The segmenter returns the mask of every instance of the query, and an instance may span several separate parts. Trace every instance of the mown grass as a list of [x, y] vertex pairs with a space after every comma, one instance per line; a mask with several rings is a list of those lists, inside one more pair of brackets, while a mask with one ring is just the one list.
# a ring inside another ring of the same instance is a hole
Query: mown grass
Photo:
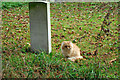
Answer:
[[[44, 78], [117, 78], [119, 77], [118, 62], [118, 29], [118, 21], [117, 8], [118, 4], [116, 3], [111, 3], [104, 5], [102, 4], [104, 3], [51, 3], [51, 25], [52, 51], [49, 55], [44, 52], [40, 53], [32, 52], [29, 50], [30, 46], [30, 33], [29, 16], [29, 12], [28, 5], [27, 3], [21, 7], [8, 8], [8, 9], [4, 8], [2, 14], [3, 27], [2, 28], [2, 60], [3, 74], [3, 78], [39, 78], [37, 77]], [[65, 40], [67, 40], [71, 41], [81, 48], [81, 55], [85, 57], [87, 59], [85, 60], [79, 60], [75, 62], [67, 61], [69, 60], [65, 59], [61, 53], [60, 48], [61, 42]], [[114, 10], [109, 13], [111, 13], [107, 22], [113, 22], [108, 26], [104, 25], [104, 27], [107, 31], [109, 28], [109, 32], [107, 32], [101, 31], [101, 26], [103, 23], [104, 19], [109, 9], [111, 5], [113, 9]], [[116, 59], [116, 60], [110, 63], [112, 59]]]

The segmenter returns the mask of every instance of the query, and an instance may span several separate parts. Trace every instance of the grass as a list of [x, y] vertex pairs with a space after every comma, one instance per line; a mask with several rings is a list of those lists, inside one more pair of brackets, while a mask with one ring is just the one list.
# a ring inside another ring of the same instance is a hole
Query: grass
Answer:
[[29, 3], [21, 2], [2, 2], [2, 6], [0, 6], [4, 9], [7, 9], [17, 7], [21, 7], [28, 4]]
[[[32, 52], [29, 50], [30, 46], [30, 32], [29, 17], [29, 13], [28, 4], [24, 5], [21, 7], [8, 8], [3, 8], [2, 13], [2, 22], [3, 20], [2, 29], [2, 56], [3, 78], [57, 78], [119, 78], [118, 61], [118, 28], [118, 21], [117, 8], [118, 4], [116, 3], [109, 3], [108, 5], [104, 5], [101, 3], [51, 3], [51, 33], [52, 51], [49, 55], [44, 52], [40, 53]], [[69, 40], [73, 42], [78, 46], [80, 47], [82, 56], [83, 56], [87, 59], [85, 60], [79, 60], [75, 62], [67, 61], [69, 60], [65, 59], [61, 53], [60, 46], [62, 41], [64, 41], [65, 40]], [[113, 11], [109, 12], [111, 13], [108, 20], [107, 18], [107, 22], [113, 22], [108, 26], [107, 27], [104, 23], [104, 27], [107, 31], [109, 28], [109, 32], [107, 32], [101, 31], [101, 25], [103, 24], [104, 18], [105, 17], [110, 6], [112, 6], [113, 10]], [[117, 60], [111, 63], [109, 62], [114, 59], [117, 59]], [[106, 4], [108, 3], [103, 3]]]

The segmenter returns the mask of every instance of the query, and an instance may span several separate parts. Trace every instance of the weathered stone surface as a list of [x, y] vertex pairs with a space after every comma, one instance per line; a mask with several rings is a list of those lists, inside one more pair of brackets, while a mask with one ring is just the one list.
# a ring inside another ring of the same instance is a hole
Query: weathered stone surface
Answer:
[[31, 44], [31, 48], [34, 50], [43, 50], [48, 52], [49, 54], [51, 51], [51, 35], [50, 20], [50, 6], [49, 8], [50, 4], [49, 3], [37, 2], [31, 2], [30, 4], [29, 2], [29, 6], [30, 14], [29, 12], [30, 18], [30, 30]]

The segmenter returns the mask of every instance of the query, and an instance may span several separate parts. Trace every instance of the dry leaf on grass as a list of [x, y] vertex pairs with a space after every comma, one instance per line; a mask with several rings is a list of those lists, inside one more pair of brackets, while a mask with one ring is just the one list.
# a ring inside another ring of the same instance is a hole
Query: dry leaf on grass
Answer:
[[111, 63], [117, 60], [116, 58], [111, 60], [110, 59], [109, 64], [113, 64]]

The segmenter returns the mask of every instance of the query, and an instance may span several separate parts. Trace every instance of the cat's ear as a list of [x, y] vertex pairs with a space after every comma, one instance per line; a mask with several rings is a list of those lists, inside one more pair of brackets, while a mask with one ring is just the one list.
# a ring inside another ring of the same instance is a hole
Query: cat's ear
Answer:
[[71, 40], [70, 43], [71, 44], [72, 44]]
[[73, 44], [70, 40], [70, 44], [73, 48]]
[[64, 40], [61, 45], [62, 47], [64, 44]]

